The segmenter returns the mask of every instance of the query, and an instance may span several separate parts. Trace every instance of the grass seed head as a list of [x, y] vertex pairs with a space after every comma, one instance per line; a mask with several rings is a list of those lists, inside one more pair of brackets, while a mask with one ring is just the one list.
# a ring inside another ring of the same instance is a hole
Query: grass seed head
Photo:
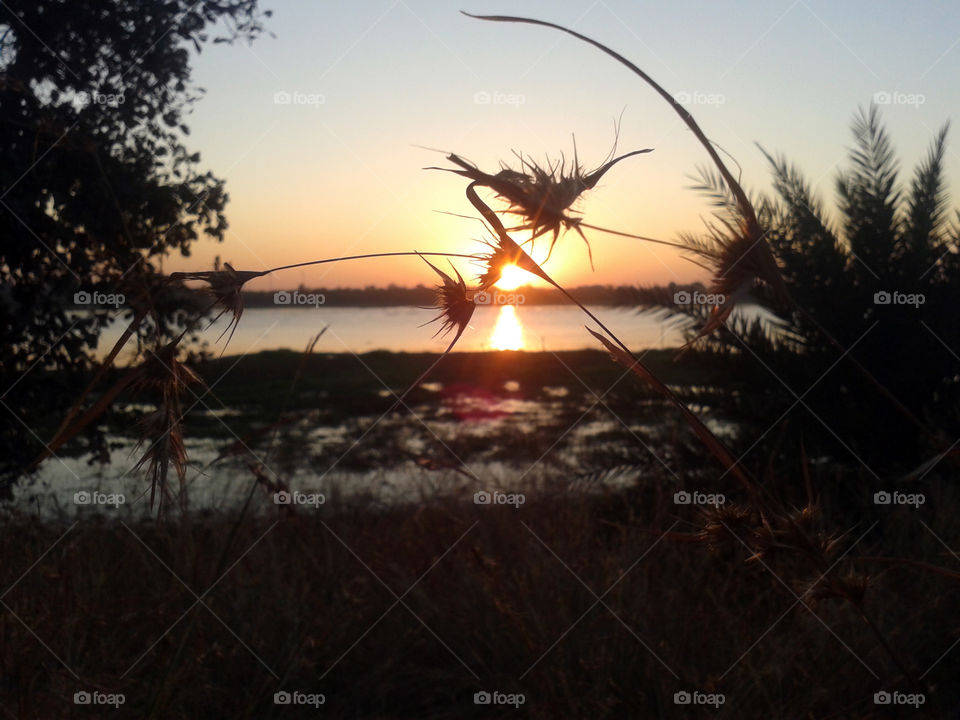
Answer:
[[151, 484], [151, 508], [159, 490], [161, 514], [169, 494], [167, 482], [169, 470], [172, 466], [182, 486], [186, 478], [187, 459], [182, 426], [183, 413], [181, 399], [188, 386], [202, 382], [196, 373], [177, 359], [178, 346], [182, 336], [153, 352], [144, 360], [137, 377], [130, 385], [131, 393], [135, 395], [143, 394], [156, 403], [156, 409], [144, 417], [140, 424], [139, 448], [149, 441], [149, 447], [136, 465], [138, 469], [147, 464]]
[[200, 280], [209, 284], [205, 291], [213, 296], [213, 307], [219, 306], [221, 310], [213, 321], [214, 322], [229, 311], [232, 317], [231, 321], [221, 334], [220, 338], [229, 331], [228, 344], [241, 318], [244, 308], [242, 288], [247, 281], [265, 274], [261, 271], [236, 271], [231, 264], [224, 262], [224, 269], [216, 269], [212, 271], [189, 272], [183, 273], [179, 272], [171, 274], [171, 280]]
[[453, 153], [446, 158], [460, 169], [441, 168], [468, 178], [474, 183], [491, 189], [508, 207], [503, 212], [519, 216], [520, 224], [510, 230], [531, 231], [531, 240], [548, 233], [553, 234], [548, 260], [562, 229], [575, 229], [586, 243], [592, 266], [592, 253], [588, 242], [580, 227], [581, 218], [569, 214], [574, 204], [584, 192], [594, 188], [606, 172], [623, 159], [635, 155], [650, 152], [651, 148], [631, 152], [612, 159], [590, 172], [585, 172], [576, 159], [568, 166], [564, 158], [552, 163], [548, 160], [542, 166], [530, 157], [515, 153], [520, 163], [519, 170], [502, 163], [500, 170], [494, 174], [484, 172], [468, 161]]
[[715, 548], [725, 545], [732, 544], [740, 546], [740, 540], [752, 538], [756, 530], [757, 524], [757, 519], [755, 511], [746, 506], [730, 503], [726, 503], [715, 507], [705, 508], [703, 512], [705, 522], [703, 528], [698, 534], [701, 540], [706, 542], [708, 546]]
[[508, 266], [513, 265], [532, 273], [538, 275], [542, 272], [537, 264], [522, 249], [519, 245], [508, 237], [495, 242], [484, 241], [485, 246], [491, 251], [477, 256], [484, 269], [477, 279], [479, 290], [487, 290], [500, 279], [504, 270]]
[[471, 319], [476, 306], [473, 299], [473, 292], [469, 290], [458, 271], [450, 265], [456, 275], [456, 280], [435, 266], [424, 258], [425, 262], [440, 276], [442, 282], [436, 289], [435, 304], [431, 307], [440, 311], [439, 315], [429, 322], [441, 321], [441, 326], [434, 335], [443, 336], [456, 327], [458, 337], [462, 334]]
[[762, 282], [770, 286], [778, 297], [785, 300], [789, 297], [787, 289], [774, 256], [758, 223], [746, 220], [736, 223], [720, 218], [721, 227], [713, 223], [707, 223], [708, 234], [705, 240], [687, 235], [683, 237], [694, 262], [711, 272], [711, 292], [722, 297], [724, 302], [715, 305], [704, 327], [699, 331], [695, 340], [708, 335], [725, 324], [736, 306], [747, 298], [756, 282]]

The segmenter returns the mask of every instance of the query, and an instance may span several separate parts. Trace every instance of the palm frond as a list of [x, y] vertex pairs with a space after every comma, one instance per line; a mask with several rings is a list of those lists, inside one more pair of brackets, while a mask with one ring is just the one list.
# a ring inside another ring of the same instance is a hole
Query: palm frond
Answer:
[[863, 261], [873, 274], [884, 271], [894, 256], [897, 242], [898, 227], [896, 211], [901, 196], [896, 189], [898, 166], [887, 134], [881, 123], [876, 105], [866, 110], [860, 109], [853, 122], [854, 145], [849, 152], [851, 169], [837, 175], [836, 185], [842, 213], [845, 239], [852, 252]]
[[916, 251], [924, 247], [937, 246], [942, 242], [941, 233], [944, 224], [947, 201], [943, 164], [949, 123], [945, 123], [932, 142], [926, 157], [916, 169], [907, 201], [905, 243], [907, 250]]

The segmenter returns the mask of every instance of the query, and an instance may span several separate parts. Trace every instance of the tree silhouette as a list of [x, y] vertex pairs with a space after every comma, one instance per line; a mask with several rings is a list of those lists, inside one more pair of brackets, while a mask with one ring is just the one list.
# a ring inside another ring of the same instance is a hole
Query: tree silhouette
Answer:
[[[191, 84], [190, 49], [200, 53], [205, 43], [253, 39], [263, 30], [256, 0], [230, 0], [196, 3], [185, 0], [70, 0], [14, 0], [0, 5], [0, 268], [4, 280], [0, 295], [0, 320], [4, 341], [0, 349], [0, 471], [6, 476], [37, 450], [45, 416], [68, 405], [80, 375], [86, 371], [100, 331], [116, 310], [98, 307], [79, 315], [74, 310], [74, 293], [97, 290], [125, 297], [128, 307], [152, 310], [140, 333], [156, 331], [174, 311], [152, 296], [160, 280], [156, 262], [167, 251], [189, 254], [190, 245], [202, 236], [221, 241], [226, 225], [224, 210], [227, 199], [222, 180], [198, 168], [200, 157], [183, 144], [188, 131], [182, 117], [202, 93]], [[207, 27], [229, 28], [225, 35], [210, 37]]]
[[[815, 439], [832, 453], [860, 455], [866, 461], [909, 469], [946, 448], [960, 435], [960, 377], [956, 353], [960, 350], [960, 318], [954, 309], [960, 285], [957, 223], [949, 217], [943, 170], [947, 125], [939, 131], [905, 191], [898, 186], [898, 164], [876, 106], [855, 115], [848, 165], [836, 178], [837, 212], [832, 216], [798, 169], [782, 156], [764, 152], [772, 168], [774, 197], [760, 197], [755, 204], [795, 304], [785, 304], [759, 286], [754, 289], [754, 299], [777, 315], [778, 323], [740, 318], [702, 342], [707, 349], [736, 358], [743, 370], [729, 398], [756, 431], [763, 431], [822, 375], [790, 419], [802, 429], [790, 437]], [[674, 303], [671, 294], [641, 288], [639, 305], [703, 323], [709, 308]], [[716, 178], [704, 177], [698, 188], [708, 191], [722, 209], [731, 203], [725, 188]], [[900, 409], [878, 386], [904, 404]], [[757, 433], [746, 433], [751, 443]]]

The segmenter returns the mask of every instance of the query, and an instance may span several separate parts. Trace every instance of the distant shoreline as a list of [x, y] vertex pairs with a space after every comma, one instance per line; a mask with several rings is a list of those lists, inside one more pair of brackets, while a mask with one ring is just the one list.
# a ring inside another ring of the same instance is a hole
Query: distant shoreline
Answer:
[[[422, 285], [411, 287], [396, 286], [356, 288], [310, 288], [302, 285], [296, 288], [279, 289], [275, 291], [243, 290], [244, 307], [260, 308], [290, 305], [323, 305], [329, 307], [429, 307], [435, 303], [436, 288]], [[645, 298], [660, 295], [668, 297], [681, 290], [690, 292], [707, 290], [701, 283], [678, 284], [672, 283], [666, 286], [600, 285], [582, 285], [566, 289], [572, 296], [586, 305], [605, 307], [637, 307], [645, 304]], [[571, 301], [555, 288], [523, 286], [510, 291], [495, 289], [488, 291], [501, 299], [491, 304], [521, 304], [531, 306], [554, 306], [569, 305]], [[72, 305], [75, 310], [99, 309], [104, 306], [114, 308], [127, 307], [126, 296], [109, 287], [98, 288], [90, 287], [75, 293]], [[103, 298], [99, 301], [89, 299], [98, 295]], [[313, 298], [322, 298], [321, 302], [314, 302]], [[299, 303], [294, 296], [303, 297]], [[509, 299], [519, 297], [519, 301]]]
[[[271, 307], [286, 304], [283, 300], [295, 293], [307, 296], [322, 296], [324, 307], [424, 307], [434, 304], [435, 288], [419, 285], [414, 287], [322, 288], [300, 288], [274, 291], [244, 291], [244, 303], [246, 307]], [[629, 286], [586, 285], [573, 288], [569, 291], [582, 302], [600, 306], [612, 306], [636, 304], [636, 288]], [[510, 291], [494, 291], [505, 300], [502, 304], [512, 304], [510, 297], [522, 296], [521, 305], [565, 305], [570, 303], [557, 289], [524, 286]]]

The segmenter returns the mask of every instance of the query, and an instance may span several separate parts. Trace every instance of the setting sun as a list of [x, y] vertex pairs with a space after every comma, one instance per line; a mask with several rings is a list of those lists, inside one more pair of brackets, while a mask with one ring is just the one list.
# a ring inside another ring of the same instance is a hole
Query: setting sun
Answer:
[[503, 267], [500, 279], [495, 283], [496, 287], [502, 290], [509, 291], [514, 290], [522, 285], [529, 283], [532, 278], [528, 272], [515, 265], [510, 264]]

